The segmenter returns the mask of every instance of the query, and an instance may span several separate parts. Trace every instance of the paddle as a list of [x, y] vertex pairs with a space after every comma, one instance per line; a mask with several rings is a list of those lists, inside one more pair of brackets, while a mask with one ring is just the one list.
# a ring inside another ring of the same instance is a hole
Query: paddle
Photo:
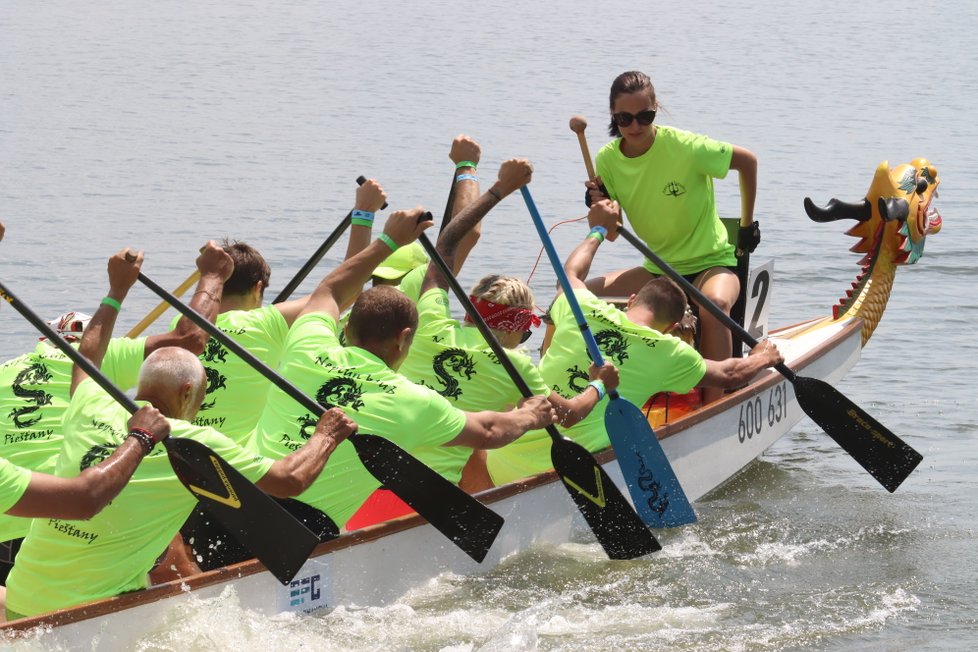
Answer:
[[[273, 304], [286, 301], [317, 265], [350, 225], [352, 220], [352, 210], [340, 221], [340, 223], [272, 301]], [[358, 185], [362, 185], [368, 180], [362, 175], [356, 179]], [[387, 208], [387, 203], [385, 202], [382, 208]], [[164, 300], [163, 305], [167, 305]]]
[[[661, 549], [660, 545], [589, 451], [577, 443], [564, 437], [551, 425], [546, 430], [552, 439], [551, 455], [555, 470], [597, 539], [610, 559], [631, 559], [643, 556]], [[503, 366], [524, 397], [530, 397], [532, 392], [447, 265], [424, 233], [418, 239], [432, 260], [438, 267], [470, 317], [479, 329], [497, 359]]]
[[[803, 411], [892, 494], [922, 460], [922, 455], [904, 442], [869, 414], [829, 384], [819, 379], [799, 376], [783, 363], [774, 368], [794, 385], [795, 394]], [[620, 225], [618, 232], [642, 254], [654, 263], [679, 285], [697, 302], [752, 348], [759, 343], [751, 335], [659, 257], [642, 241]]]
[[[605, 426], [632, 500], [644, 522], [653, 527], [670, 527], [696, 522], [696, 516], [647, 418], [636, 406], [620, 396], [615, 389], [607, 392], [610, 399], [605, 410]], [[521, 192], [543, 245], [595, 365], [604, 365], [602, 354], [586, 320], [576, 296], [528, 188], [523, 186]]]
[[[152, 310], [126, 334], [126, 337], [131, 339], [137, 337], [149, 326], [164, 313], [169, 306], [166, 302], [161, 302]], [[196, 270], [172, 292], [178, 297], [183, 295], [187, 290], [196, 285], [200, 278], [200, 272]]]
[[[481, 564], [503, 524], [503, 518], [486, 507], [474, 498], [387, 439], [373, 434], [355, 433], [348, 438], [366, 469], [386, 488], [393, 492], [472, 558]], [[175, 298], [141, 272], [139, 280], [184, 315], [317, 417], [325, 411], [324, 407], [262, 362], [201, 315]]]
[[[242, 542], [283, 585], [290, 582], [319, 541], [317, 536], [208, 447], [194, 440], [170, 436], [163, 441], [169, 460], [178, 479], [198, 499], [204, 502], [213, 515], [230, 531], [236, 533]], [[60, 337], [52, 328], [12, 294], [8, 288], [0, 283], [2, 297], [104, 389], [113, 398], [131, 413], [138, 411], [138, 406], [87, 359]]]

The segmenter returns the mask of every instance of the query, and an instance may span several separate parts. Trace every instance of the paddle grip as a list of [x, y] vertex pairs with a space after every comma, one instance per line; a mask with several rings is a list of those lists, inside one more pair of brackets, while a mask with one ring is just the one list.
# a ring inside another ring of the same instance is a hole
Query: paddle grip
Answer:
[[[366, 176], [361, 175], [359, 176], [358, 176], [356, 180], [357, 184], [362, 186], [367, 180]], [[388, 207], [388, 203], [386, 202], [382, 205], [381, 209], [385, 209]]]

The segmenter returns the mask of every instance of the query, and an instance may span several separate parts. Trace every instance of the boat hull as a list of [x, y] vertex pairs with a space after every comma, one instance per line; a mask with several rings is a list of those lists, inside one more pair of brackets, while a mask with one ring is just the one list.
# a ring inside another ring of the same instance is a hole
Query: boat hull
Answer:
[[[468, 574], [482, 572], [531, 546], [590, 540], [587, 528], [555, 474], [550, 472], [482, 493], [478, 497], [506, 520], [484, 563], [476, 563], [415, 514], [359, 530], [319, 546], [288, 587], [282, 585], [255, 560], [198, 575], [185, 582], [173, 582], [142, 591], [7, 624], [2, 628], [6, 637], [42, 626], [44, 643], [69, 648], [76, 647], [110, 649], [130, 647], [146, 632], [165, 627], [166, 616], [184, 600], [214, 598], [232, 586], [242, 607], [264, 614], [287, 612], [317, 613], [341, 605], [385, 605], [443, 573]], [[744, 388], [703, 409], [657, 429], [657, 435], [690, 500], [696, 500], [723, 484], [764, 452], [804, 416], [790, 382], [769, 369]], [[860, 359], [860, 320], [839, 323], [826, 320], [806, 323], [771, 333], [790, 366], [801, 374], [835, 383]], [[610, 448], [596, 457], [627, 496], [618, 466]]]

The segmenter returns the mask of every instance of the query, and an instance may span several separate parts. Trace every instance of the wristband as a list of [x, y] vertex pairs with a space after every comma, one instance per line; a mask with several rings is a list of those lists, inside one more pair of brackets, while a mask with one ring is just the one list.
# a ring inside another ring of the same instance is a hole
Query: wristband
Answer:
[[476, 175], [470, 174], [461, 174], [455, 177], [456, 183], [462, 181], [467, 180], [476, 181], [477, 183], [478, 179]]
[[101, 305], [105, 305], [114, 308], [117, 312], [121, 311], [121, 302], [117, 301], [117, 300], [107, 296], [100, 301]]
[[456, 170], [466, 167], [471, 167], [474, 171], [477, 167], [477, 164], [472, 161], [461, 161], [456, 164]]
[[373, 222], [375, 217], [375, 213], [370, 211], [366, 211], [358, 209], [351, 210], [351, 224], [359, 226], [372, 227]]
[[147, 431], [143, 429], [134, 427], [129, 430], [127, 437], [134, 437], [142, 445], [144, 452], [144, 456], [149, 454], [153, 449], [155, 445], [155, 442], [151, 434]]
[[588, 386], [595, 388], [598, 394], [598, 400], [601, 401], [606, 395], [606, 390], [604, 384], [601, 380], [593, 380], [588, 383]]
[[498, 201], [496, 202], [501, 202], [502, 200], [502, 196], [492, 188], [490, 188], [486, 191]]
[[396, 252], [399, 248], [399, 245], [395, 242], [386, 234], [386, 233], [382, 233], [378, 235], [378, 239], [385, 244], [390, 248], [392, 252]]
[[593, 226], [586, 238], [595, 238], [600, 243], [604, 241], [607, 235], [607, 229], [602, 226]]

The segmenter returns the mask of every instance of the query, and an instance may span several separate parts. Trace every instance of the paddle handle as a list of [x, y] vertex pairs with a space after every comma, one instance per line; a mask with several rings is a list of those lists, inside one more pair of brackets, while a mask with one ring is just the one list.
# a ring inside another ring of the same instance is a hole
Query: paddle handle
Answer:
[[[576, 322], [580, 328], [586, 345], [595, 365], [600, 366], [604, 365], [604, 359], [578, 302], [565, 271], [529, 190], [526, 186], [522, 186], [521, 192], [544, 248], [574, 316]], [[609, 395], [612, 399], [617, 398], [618, 394], [616, 390], [610, 390]]]
[[175, 297], [140, 271], [138, 278], [141, 282], [179, 312], [189, 319], [196, 325], [218, 341], [226, 348], [245, 361], [273, 384], [287, 394], [312, 413], [318, 418], [325, 412], [325, 408], [283, 377], [277, 373], [230, 337], [202, 315]]
[[[297, 287], [302, 283], [351, 224], [352, 218], [351, 210], [321, 245], [272, 301], [272, 303], [280, 303], [289, 299]], [[362, 185], [368, 180], [362, 175], [356, 179], [358, 185]], [[388, 204], [385, 202], [382, 208], [386, 208]]]
[[590, 180], [593, 180], [596, 176], [595, 170], [590, 156], [589, 149], [584, 132], [582, 130], [577, 132], [577, 134], [588, 176]]

